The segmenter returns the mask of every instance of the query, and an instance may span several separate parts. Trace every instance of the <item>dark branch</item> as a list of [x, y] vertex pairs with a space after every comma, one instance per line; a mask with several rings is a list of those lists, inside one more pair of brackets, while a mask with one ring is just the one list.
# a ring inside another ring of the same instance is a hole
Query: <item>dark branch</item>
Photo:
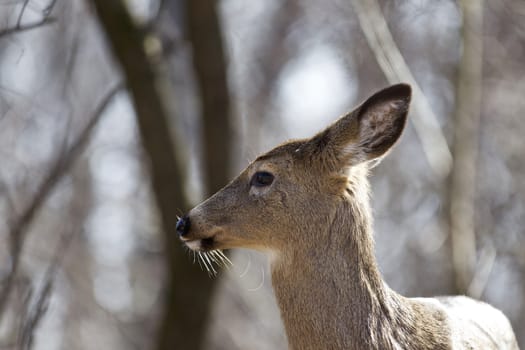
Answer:
[[52, 0], [47, 7], [44, 8], [42, 12], [46, 17], [50, 15], [53, 9], [57, 2], [57, 0]]
[[[20, 337], [18, 344], [22, 350], [27, 350], [31, 349], [34, 337], [34, 331], [46, 312], [48, 307], [48, 304], [52, 289], [52, 279], [49, 279], [44, 285], [41, 291], [38, 296], [34, 306], [29, 308], [26, 313], [29, 314], [25, 317], [25, 321], [22, 325], [22, 328], [20, 333]], [[28, 298], [27, 303], [29, 304], [30, 295]]]
[[21, 22], [26, 8], [28, 3], [29, 3], [29, 0], [24, 0], [24, 2], [22, 6], [22, 8], [19, 14], [17, 21], [16, 28], [20, 28]]
[[4, 36], [27, 31], [45, 26], [53, 23], [56, 22], [56, 18], [48, 17], [36, 22], [24, 25], [17, 26], [0, 30], [0, 38]]
[[57, 247], [55, 250], [53, 258], [45, 273], [42, 285], [37, 295], [33, 306], [28, 310], [28, 314], [23, 321], [19, 339], [19, 343], [21, 349], [28, 350], [32, 348], [34, 337], [34, 333], [46, 312], [53, 287], [53, 285], [57, 271], [63, 261], [66, 251], [76, 233], [72, 231], [63, 234]]
[[206, 195], [212, 195], [230, 181], [229, 174], [231, 161], [232, 129], [230, 117], [230, 98], [227, 82], [226, 61], [222, 43], [221, 30], [215, 2], [206, 0], [192, 0], [186, 2], [188, 34], [193, 50], [193, 64], [201, 99], [202, 112], [203, 138], [203, 144], [205, 152], [204, 172], [206, 176]]
[[53, 191], [58, 183], [71, 167], [73, 163], [84, 149], [91, 136], [92, 132], [99, 121], [103, 112], [116, 93], [122, 88], [121, 84], [118, 84], [109, 90], [97, 106], [90, 119], [73, 144], [64, 152], [60, 153], [29, 205], [22, 213], [12, 224], [9, 231], [11, 258], [11, 265], [7, 277], [2, 281], [3, 287], [0, 293], [0, 320], [2, 319], [9, 296], [14, 284], [14, 280], [18, 270], [23, 245], [27, 231], [35, 216]]

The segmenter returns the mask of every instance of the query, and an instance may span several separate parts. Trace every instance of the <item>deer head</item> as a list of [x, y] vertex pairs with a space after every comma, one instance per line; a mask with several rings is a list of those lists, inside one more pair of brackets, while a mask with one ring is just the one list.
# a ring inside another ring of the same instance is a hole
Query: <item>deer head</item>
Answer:
[[301, 250], [304, 245], [326, 240], [327, 229], [338, 207], [345, 196], [366, 202], [367, 188], [366, 171], [391, 148], [400, 136], [404, 127], [411, 95], [410, 87], [402, 83], [377, 92], [354, 110], [340, 118], [324, 130], [311, 138], [287, 142], [258, 157], [229, 184], [210, 198], [194, 208], [177, 223], [177, 230], [181, 239], [191, 250], [204, 251], [240, 247], [272, 252], [276, 254]]

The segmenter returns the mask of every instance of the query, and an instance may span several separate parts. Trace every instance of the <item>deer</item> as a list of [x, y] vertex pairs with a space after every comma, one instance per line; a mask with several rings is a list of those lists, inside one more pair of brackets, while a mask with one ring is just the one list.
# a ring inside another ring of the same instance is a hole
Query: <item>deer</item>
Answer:
[[211, 197], [192, 209], [177, 222], [176, 229], [181, 241], [191, 250], [205, 255], [208, 264], [220, 257], [222, 249], [247, 248], [265, 252], [269, 258], [272, 284], [287, 336], [289, 348], [294, 350], [323, 349], [519, 349], [510, 322], [502, 312], [488, 304], [465, 296], [453, 296], [430, 298], [407, 298], [390, 289], [381, 276], [375, 257], [367, 175], [370, 169], [379, 162], [399, 139], [405, 126], [411, 97], [411, 87], [406, 84], [397, 84], [378, 91], [358, 106], [309, 139], [288, 141], [257, 157], [240, 175]]

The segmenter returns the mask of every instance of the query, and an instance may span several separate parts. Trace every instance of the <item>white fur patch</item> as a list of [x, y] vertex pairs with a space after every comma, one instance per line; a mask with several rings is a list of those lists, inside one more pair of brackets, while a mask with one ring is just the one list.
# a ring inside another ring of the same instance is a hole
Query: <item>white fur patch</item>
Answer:
[[197, 251], [201, 249], [201, 241], [200, 239], [198, 240], [194, 240], [185, 242], [186, 245], [192, 250]]
[[353, 142], [348, 144], [341, 150], [341, 154], [346, 158], [350, 159], [350, 161], [348, 165], [355, 165], [363, 162], [367, 160], [366, 156], [362, 151], [359, 144]]

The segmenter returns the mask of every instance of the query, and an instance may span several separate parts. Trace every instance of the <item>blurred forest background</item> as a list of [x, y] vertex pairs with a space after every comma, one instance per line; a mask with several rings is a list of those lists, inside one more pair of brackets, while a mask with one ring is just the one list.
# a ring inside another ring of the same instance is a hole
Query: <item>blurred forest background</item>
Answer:
[[525, 348], [525, 6], [524, 0], [326, 0], [252, 0], [0, 0], [0, 349], [286, 349], [286, 340], [270, 284], [265, 256], [248, 250], [230, 251], [234, 266], [210, 279], [181, 247], [174, 232], [176, 217], [218, 189], [260, 153], [287, 139], [310, 136], [376, 90], [402, 80], [415, 88], [410, 123], [398, 147], [373, 171], [372, 182], [377, 258], [388, 284], [407, 297], [463, 293], [493, 303], [511, 319], [521, 347]]

